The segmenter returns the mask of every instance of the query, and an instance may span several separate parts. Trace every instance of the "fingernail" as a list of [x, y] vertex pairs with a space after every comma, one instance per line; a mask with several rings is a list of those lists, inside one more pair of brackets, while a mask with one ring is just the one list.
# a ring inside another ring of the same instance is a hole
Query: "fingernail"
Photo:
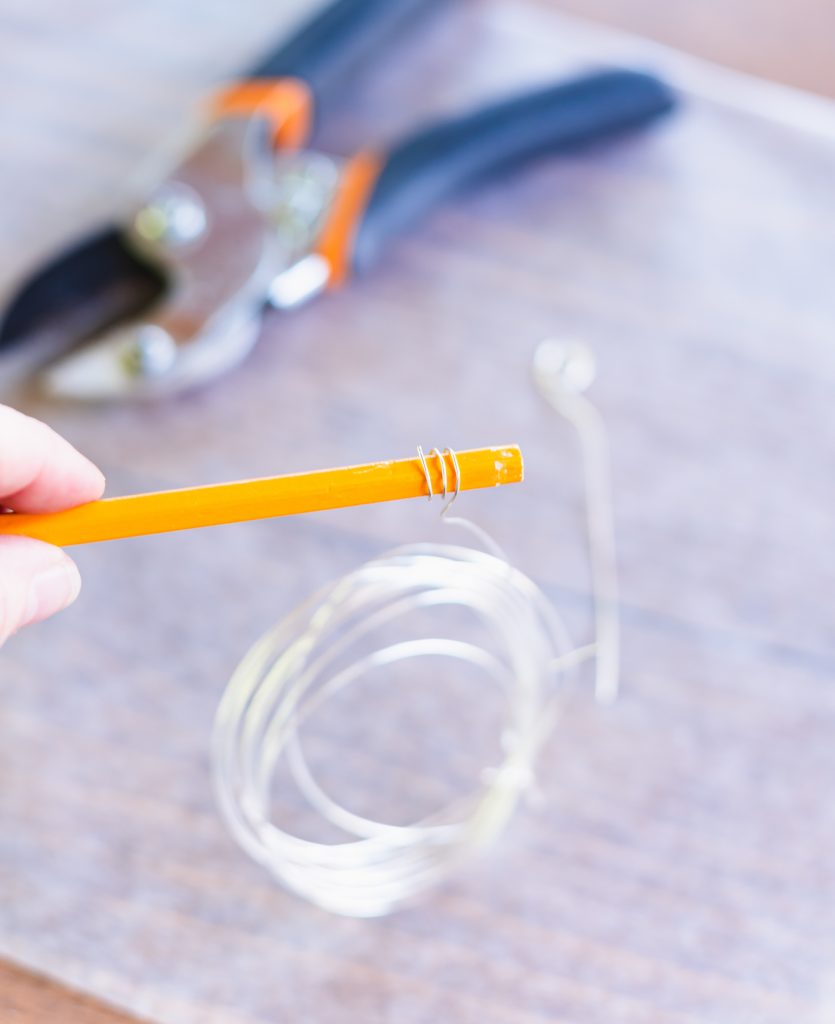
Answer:
[[30, 624], [43, 620], [70, 605], [77, 597], [81, 588], [81, 579], [77, 568], [71, 560], [65, 559], [60, 563], [39, 573], [30, 584], [27, 606], [24, 618], [24, 624]]

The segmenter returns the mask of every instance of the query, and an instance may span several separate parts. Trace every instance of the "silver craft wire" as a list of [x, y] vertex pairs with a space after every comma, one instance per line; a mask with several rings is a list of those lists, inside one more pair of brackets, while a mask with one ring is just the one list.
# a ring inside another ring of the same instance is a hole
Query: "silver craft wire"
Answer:
[[442, 480], [442, 497], [444, 500], [447, 496], [448, 490], [448, 482], [446, 462], [442, 453], [438, 448], [433, 448], [430, 453], [430, 457], [437, 456]]
[[418, 445], [417, 450], [422, 466], [426, 481], [428, 490], [428, 499], [430, 503], [434, 495], [433, 488], [427, 462], [422, 446]]
[[455, 450], [448, 448], [444, 451], [449, 457], [455, 471], [455, 488], [454, 492], [449, 500], [443, 508], [441, 512], [441, 518], [445, 517], [450, 508], [457, 498], [459, 494], [461, 486], [461, 473], [459, 464]]
[[[234, 674], [218, 710], [213, 740], [215, 780], [222, 813], [239, 844], [286, 886], [316, 904], [337, 913], [367, 917], [390, 912], [437, 883], [498, 834], [530, 782], [536, 758], [558, 715], [558, 682], [565, 683], [583, 660], [597, 661], [597, 697], [607, 699], [617, 684], [618, 649], [616, 579], [608, 486], [608, 456], [602, 424], [585, 398], [563, 391], [563, 376], [550, 373], [538, 382], [549, 403], [578, 429], [585, 466], [593, 587], [597, 609], [595, 642], [579, 647], [572, 642], [556, 608], [530, 579], [512, 566], [489, 535], [469, 520], [449, 516], [444, 522], [467, 528], [485, 548], [424, 544], [395, 549], [347, 574], [309, 599], [256, 644]], [[501, 761], [483, 772], [479, 786], [466, 798], [407, 826], [386, 825], [350, 812], [327, 795], [312, 778], [297, 739], [297, 729], [321, 703], [374, 668], [425, 655], [449, 657], [478, 666], [506, 692], [509, 715]], [[466, 606], [484, 621], [493, 644], [486, 648], [443, 636], [404, 641], [364, 652], [343, 668], [338, 662], [382, 625], [421, 607]], [[270, 784], [282, 751], [311, 806], [353, 838], [333, 844], [310, 842], [282, 831], [270, 819]], [[454, 450], [433, 448], [428, 458], [437, 457], [446, 513], [461, 489], [460, 467]], [[430, 502], [434, 494], [427, 456], [417, 447]], [[456, 474], [452, 494], [446, 458]]]
[[[430, 451], [429, 457], [437, 456], [439, 463], [442, 480], [442, 498], [446, 498], [448, 493], [448, 478], [445, 457], [448, 456], [455, 473], [455, 490], [441, 512], [441, 518], [445, 517], [449, 509], [458, 497], [461, 487], [461, 474], [460, 467], [456, 452], [448, 447], [442, 451], [436, 447]], [[423, 469], [428, 491], [428, 500], [432, 500], [434, 493], [426, 457], [421, 446], [417, 445], [417, 452]]]

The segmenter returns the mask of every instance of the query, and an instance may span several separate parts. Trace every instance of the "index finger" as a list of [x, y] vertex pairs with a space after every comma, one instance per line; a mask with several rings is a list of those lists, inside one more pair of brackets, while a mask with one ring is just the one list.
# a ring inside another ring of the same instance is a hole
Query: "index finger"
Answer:
[[104, 490], [104, 477], [97, 467], [45, 424], [0, 404], [0, 505], [20, 512], [41, 513], [57, 511], [98, 499]]

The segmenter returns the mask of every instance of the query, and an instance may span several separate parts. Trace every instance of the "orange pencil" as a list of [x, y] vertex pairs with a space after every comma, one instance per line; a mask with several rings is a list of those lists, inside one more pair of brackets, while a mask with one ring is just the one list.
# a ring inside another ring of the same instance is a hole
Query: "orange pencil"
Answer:
[[[253, 480], [105, 499], [59, 513], [39, 514], [0, 513], [0, 533], [34, 537], [62, 547], [123, 538], [403, 499], [428, 495], [426, 473], [419, 457]], [[457, 452], [460, 491], [520, 482], [523, 478], [522, 455], [517, 446], [504, 446]], [[446, 464], [446, 486], [452, 493], [456, 488], [456, 474], [450, 455], [426, 457], [426, 465], [435, 495], [445, 490], [441, 460]]]

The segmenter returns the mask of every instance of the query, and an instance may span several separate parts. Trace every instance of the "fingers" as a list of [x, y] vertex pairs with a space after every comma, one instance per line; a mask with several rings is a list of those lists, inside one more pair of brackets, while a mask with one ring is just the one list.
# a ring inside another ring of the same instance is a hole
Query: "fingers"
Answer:
[[[65, 509], [100, 498], [104, 488], [104, 478], [97, 468], [46, 425], [4, 406], [0, 406], [0, 506], [20, 512], [43, 513]], [[75, 601], [80, 589], [80, 575], [71, 559], [58, 548], [28, 538], [0, 535], [0, 644], [22, 627], [48, 617]]]
[[39, 621], [61, 610], [73, 602], [79, 593], [81, 584], [79, 573], [71, 559], [58, 548], [29, 538], [12, 536], [0, 536], [0, 645], [23, 626]]
[[98, 499], [104, 490], [104, 476], [94, 465], [46, 425], [0, 404], [0, 505], [22, 512], [37, 513], [56, 511]]

